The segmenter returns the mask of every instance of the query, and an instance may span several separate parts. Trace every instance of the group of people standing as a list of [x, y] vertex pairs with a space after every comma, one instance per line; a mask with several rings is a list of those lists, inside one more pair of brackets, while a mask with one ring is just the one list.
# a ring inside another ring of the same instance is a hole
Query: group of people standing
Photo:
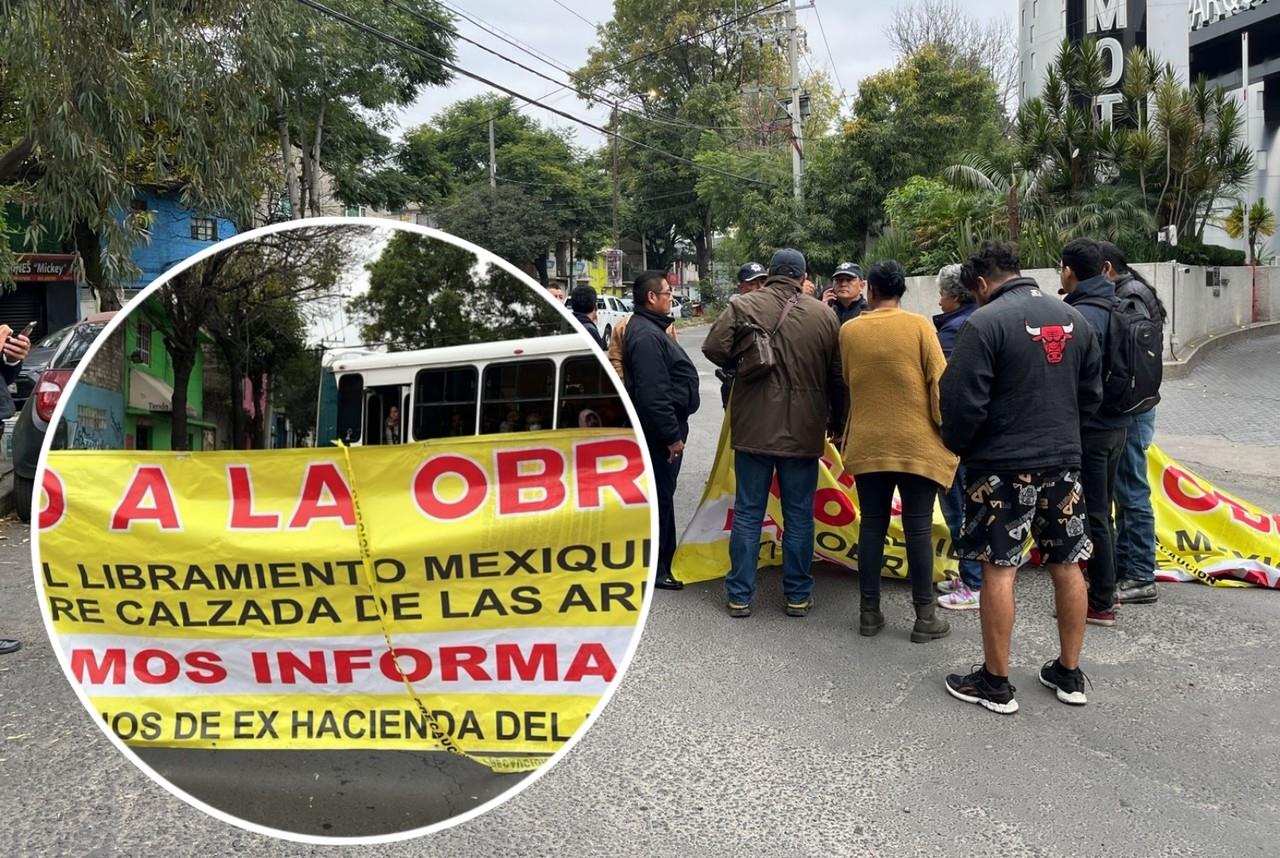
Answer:
[[[1158, 297], [1111, 244], [1079, 238], [1062, 249], [1060, 300], [1021, 274], [1016, 249], [987, 241], [961, 265], [947, 266], [938, 275], [940, 313], [931, 320], [901, 308], [907, 274], [897, 261], [878, 261], [865, 273], [853, 262], [837, 266], [831, 288], [817, 298], [803, 253], [779, 249], [767, 267], [750, 262], [740, 270], [738, 291], [703, 341], [703, 354], [718, 367], [730, 420], [736, 484], [727, 585], [729, 615], [748, 618], [753, 610], [761, 527], [775, 478], [783, 516], [783, 584], [786, 614], [804, 617], [813, 607], [814, 502], [820, 457], [831, 439], [841, 451], [845, 472], [854, 475], [859, 504], [860, 634], [873, 637], [885, 627], [880, 581], [894, 494], [899, 496], [915, 620], [910, 640], [923, 643], [949, 635], [950, 626], [937, 609], [980, 609], [985, 663], [971, 673], [946, 676], [951, 695], [1002, 714], [1018, 710], [1008, 678], [1014, 575], [1035, 545], [1054, 582], [1060, 653], [1041, 668], [1038, 679], [1067, 704], [1087, 703], [1079, 660], [1085, 624], [1115, 625], [1117, 602], [1154, 602], [1155, 538], [1145, 464], [1158, 393], [1135, 404], [1112, 394], [1123, 365], [1121, 341], [1132, 334], [1123, 312], [1139, 312], [1158, 327], [1165, 319]], [[655, 467], [660, 514], [659, 588], [679, 588], [669, 565], [675, 546], [673, 492], [690, 416], [698, 408], [697, 369], [667, 335], [669, 290], [660, 272], [647, 272], [635, 281], [636, 322], [624, 348], [625, 384], [637, 409]], [[939, 500], [960, 559], [960, 577], [933, 590], [934, 549], [931, 533], [935, 498]], [[739, 369], [744, 359], [753, 364], [748, 378]], [[759, 349], [770, 354], [762, 371]]]

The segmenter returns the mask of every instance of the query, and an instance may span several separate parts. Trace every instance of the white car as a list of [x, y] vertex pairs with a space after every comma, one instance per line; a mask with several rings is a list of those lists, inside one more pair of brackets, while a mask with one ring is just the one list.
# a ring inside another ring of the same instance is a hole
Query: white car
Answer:
[[682, 318], [683, 312], [682, 300], [678, 297], [673, 296], [671, 314], [673, 318], [678, 319]]
[[630, 311], [620, 298], [607, 295], [598, 295], [597, 300], [597, 311], [596, 326], [605, 344], [609, 344], [613, 329], [618, 323], [630, 315]]

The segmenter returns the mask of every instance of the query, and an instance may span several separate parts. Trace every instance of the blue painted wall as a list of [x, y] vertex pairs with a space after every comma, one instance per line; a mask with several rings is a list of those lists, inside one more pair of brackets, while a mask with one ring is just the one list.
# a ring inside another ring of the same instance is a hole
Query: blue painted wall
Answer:
[[182, 205], [180, 192], [145, 189], [140, 191], [137, 198], [145, 201], [152, 218], [150, 243], [137, 246], [132, 254], [133, 261], [141, 270], [141, 276], [126, 289], [141, 289], [169, 268], [220, 240], [228, 238], [237, 233], [236, 225], [228, 218], [210, 215], [216, 221], [216, 240], [192, 239], [192, 219], [198, 215]]
[[109, 391], [81, 381], [73, 390], [64, 415], [67, 426], [67, 447], [71, 449], [92, 449], [107, 450], [124, 449], [124, 400], [121, 391]]

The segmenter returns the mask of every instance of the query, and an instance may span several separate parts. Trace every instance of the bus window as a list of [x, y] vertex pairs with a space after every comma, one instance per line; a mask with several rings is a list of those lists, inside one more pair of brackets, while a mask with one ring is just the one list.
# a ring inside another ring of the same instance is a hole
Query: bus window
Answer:
[[353, 443], [361, 440], [362, 416], [362, 407], [364, 402], [363, 381], [361, 374], [348, 374], [341, 378], [338, 385], [337, 438], [345, 443]]
[[562, 364], [559, 409], [557, 428], [593, 427], [598, 426], [615, 428], [631, 426], [624, 405], [616, 389], [613, 377], [593, 356], [567, 357]]
[[416, 441], [434, 438], [474, 435], [477, 387], [477, 371], [474, 366], [439, 369], [423, 369], [415, 375], [415, 387], [413, 423], [413, 436]]
[[555, 363], [547, 359], [491, 364], [485, 368], [481, 415], [481, 434], [509, 431], [526, 431], [551, 428], [553, 418]]
[[406, 387], [399, 385], [387, 385], [368, 388], [366, 414], [365, 443], [369, 445], [401, 443], [404, 439], [403, 431], [404, 419], [400, 404], [402, 398], [407, 401]]

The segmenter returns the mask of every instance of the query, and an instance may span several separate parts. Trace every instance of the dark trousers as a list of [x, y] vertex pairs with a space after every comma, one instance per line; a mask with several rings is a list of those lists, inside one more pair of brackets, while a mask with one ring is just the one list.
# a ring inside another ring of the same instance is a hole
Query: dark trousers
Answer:
[[858, 494], [860, 513], [858, 560], [861, 593], [865, 596], [879, 597], [885, 542], [890, 522], [892, 498], [896, 486], [902, 503], [902, 519], [907, 545], [908, 574], [911, 582], [913, 604], [920, 606], [932, 604], [933, 550], [931, 533], [934, 502], [939, 490], [938, 484], [929, 479], [912, 474], [892, 472], [878, 472], [857, 475], [855, 486]]
[[659, 537], [656, 574], [658, 579], [671, 574], [671, 564], [677, 545], [678, 536], [676, 530], [674, 507], [674, 494], [683, 457], [678, 457], [672, 462], [668, 463], [669, 451], [666, 447], [657, 447], [649, 446], [649, 453], [653, 464], [658, 507]]
[[1089, 586], [1089, 606], [1096, 610], [1109, 610], [1114, 603], [1116, 590], [1115, 531], [1112, 515], [1112, 506], [1119, 463], [1126, 441], [1126, 429], [1082, 430], [1082, 460], [1081, 475], [1088, 517], [1090, 539], [1093, 545], [1087, 566]]

